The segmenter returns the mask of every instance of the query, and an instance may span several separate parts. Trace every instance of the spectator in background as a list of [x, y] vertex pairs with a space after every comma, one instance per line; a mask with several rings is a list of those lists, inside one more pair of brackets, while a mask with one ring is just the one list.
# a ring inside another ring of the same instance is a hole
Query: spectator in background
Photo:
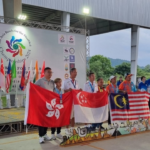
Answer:
[[106, 87], [106, 91], [109, 93], [118, 93], [118, 88], [116, 84], [116, 76], [111, 76], [110, 79], [110, 84]]
[[141, 77], [141, 82], [140, 82], [138, 87], [140, 91], [147, 91], [147, 90], [146, 77], [144, 76]]
[[137, 91], [135, 86], [133, 82], [131, 82], [131, 78], [132, 74], [128, 73], [127, 73], [125, 77], [125, 81], [122, 82], [119, 87], [119, 91], [124, 92], [124, 93], [127, 92], [136, 92]]
[[119, 81], [118, 79], [117, 83], [118, 88], [119, 86], [123, 81], [122, 76], [120, 76]]
[[110, 79], [108, 79], [107, 84], [108, 86], [110, 83]]

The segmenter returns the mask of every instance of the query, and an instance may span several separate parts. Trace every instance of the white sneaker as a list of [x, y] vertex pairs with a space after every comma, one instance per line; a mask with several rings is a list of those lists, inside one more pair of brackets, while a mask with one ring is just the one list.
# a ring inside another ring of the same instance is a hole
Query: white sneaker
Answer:
[[47, 133], [44, 137], [44, 140], [48, 141], [52, 139], [48, 136], [47, 137]]
[[51, 134], [50, 140], [56, 140], [55, 134]]
[[65, 129], [65, 134], [69, 136], [71, 135], [71, 134], [69, 129]]
[[56, 138], [63, 139], [63, 136], [61, 134], [57, 134], [56, 137]]
[[44, 137], [39, 137], [39, 142], [40, 144], [44, 143]]

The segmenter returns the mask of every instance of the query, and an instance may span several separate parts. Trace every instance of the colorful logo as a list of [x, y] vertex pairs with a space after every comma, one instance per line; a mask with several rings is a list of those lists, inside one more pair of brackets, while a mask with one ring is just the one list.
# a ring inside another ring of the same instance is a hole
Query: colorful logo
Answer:
[[74, 40], [72, 35], [71, 37], [70, 35], [70, 41], [73, 41]]
[[70, 55], [70, 62], [75, 62], [75, 56], [74, 55]]
[[75, 64], [74, 63], [70, 63], [70, 70], [73, 68], [75, 68]]
[[7, 52], [12, 53], [12, 57], [14, 57], [18, 55], [23, 56], [23, 49], [27, 48], [21, 43], [22, 41], [22, 39], [15, 39], [15, 35], [14, 37], [13, 35], [10, 41], [6, 40], [6, 42], [8, 46], [8, 48], [6, 50]]
[[65, 64], [65, 71], [68, 71], [68, 64]]
[[69, 74], [67, 72], [65, 75], [65, 79], [69, 78]]
[[60, 37], [60, 41], [62, 42], [65, 42], [65, 39], [63, 35]]
[[69, 50], [70, 54], [74, 54], [75, 52], [74, 48], [70, 48]]

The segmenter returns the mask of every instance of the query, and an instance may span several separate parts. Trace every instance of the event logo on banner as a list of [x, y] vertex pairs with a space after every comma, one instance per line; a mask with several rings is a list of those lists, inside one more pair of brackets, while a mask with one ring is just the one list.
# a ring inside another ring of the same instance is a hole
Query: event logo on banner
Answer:
[[68, 45], [75, 45], [75, 36], [71, 35], [68, 35]]
[[66, 35], [62, 34], [58, 34], [58, 43], [61, 44], [67, 44]]
[[15, 57], [17, 63], [20, 63], [29, 58], [29, 57], [31, 53], [31, 48], [30, 50], [31, 44], [31, 42], [26, 35], [26, 34], [21, 31], [17, 30], [8, 30], [10, 31], [5, 31], [0, 37], [0, 45], [1, 45], [0, 49], [0, 53], [8, 62], [9, 58], [12, 62], [13, 61]]

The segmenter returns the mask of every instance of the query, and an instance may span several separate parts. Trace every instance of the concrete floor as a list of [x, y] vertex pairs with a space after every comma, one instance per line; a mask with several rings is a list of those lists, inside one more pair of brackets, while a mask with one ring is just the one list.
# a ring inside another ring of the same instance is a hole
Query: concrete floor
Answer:
[[[49, 141], [43, 144], [39, 144], [37, 132], [33, 132], [27, 134], [23, 133], [11, 135], [0, 136], [0, 150], [59, 150], [63, 149], [68, 150], [92, 150], [96, 149], [101, 150], [150, 150], [150, 132], [146, 132], [135, 134], [124, 136], [118, 137], [115, 139], [116, 138], [107, 139], [99, 141], [93, 141], [86, 143], [82, 143], [77, 145], [64, 147], [60, 147], [59, 144], [61, 140], [51, 141]], [[50, 131], [48, 133], [50, 136]]]

